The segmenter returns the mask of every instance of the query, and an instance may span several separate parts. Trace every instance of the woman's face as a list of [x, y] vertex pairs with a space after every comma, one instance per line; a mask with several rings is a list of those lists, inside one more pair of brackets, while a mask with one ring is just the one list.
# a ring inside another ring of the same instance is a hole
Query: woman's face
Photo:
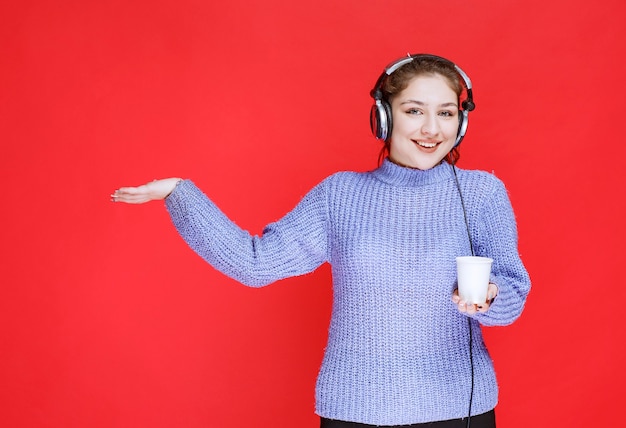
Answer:
[[390, 142], [390, 160], [403, 166], [424, 170], [429, 169], [439, 164], [454, 146], [458, 130], [459, 118], [458, 97], [448, 84], [444, 77], [435, 74], [414, 77], [405, 89], [394, 97], [391, 103], [393, 125]]

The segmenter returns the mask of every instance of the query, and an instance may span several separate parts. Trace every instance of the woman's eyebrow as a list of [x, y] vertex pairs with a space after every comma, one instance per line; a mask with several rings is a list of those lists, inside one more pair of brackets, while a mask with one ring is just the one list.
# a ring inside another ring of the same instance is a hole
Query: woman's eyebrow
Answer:
[[[401, 105], [408, 104], [416, 104], [422, 106], [426, 106], [427, 104], [421, 101], [415, 100], [406, 100], [401, 103]], [[450, 102], [448, 103], [444, 103], [439, 105], [439, 107], [458, 107], [458, 104], [454, 102]]]

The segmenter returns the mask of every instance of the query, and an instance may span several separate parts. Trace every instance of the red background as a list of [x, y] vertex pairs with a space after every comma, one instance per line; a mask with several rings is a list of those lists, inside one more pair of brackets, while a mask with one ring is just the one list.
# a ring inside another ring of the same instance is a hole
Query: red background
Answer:
[[417, 0], [288, 2], [279, 0], [208, 2], [194, 0], [118, 1], [23, 0], [0, 5], [0, 168], [2, 211], [0, 274], [0, 425], [10, 427], [315, 427], [314, 384], [324, 348], [330, 311], [331, 289], [329, 267], [258, 290], [248, 289], [219, 274], [193, 254], [176, 234], [161, 203], [133, 206], [111, 204], [108, 195], [117, 187], [169, 176], [192, 177], [239, 225], [255, 233], [290, 210], [312, 186], [334, 171], [375, 168], [379, 145], [369, 133], [369, 91], [387, 62], [409, 53], [430, 52], [451, 58], [467, 71], [474, 83], [477, 108], [472, 115], [459, 166], [493, 171], [507, 184], [518, 220], [521, 253], [534, 284], [523, 317], [511, 327], [485, 329], [501, 386], [498, 420], [501, 427], [614, 426], [623, 422], [625, 371], [624, 284], [618, 269], [624, 260], [624, 67], [626, 4], [622, 1], [423, 1]]

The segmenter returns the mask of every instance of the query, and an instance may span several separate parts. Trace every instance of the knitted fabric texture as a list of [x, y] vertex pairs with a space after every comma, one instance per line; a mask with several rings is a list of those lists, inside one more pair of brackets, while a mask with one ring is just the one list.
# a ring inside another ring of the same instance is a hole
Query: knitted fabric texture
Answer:
[[[379, 168], [369, 172], [340, 172], [332, 175], [313, 188], [290, 213], [265, 228], [261, 236], [252, 236], [234, 224], [189, 180], [182, 181], [166, 200], [166, 206], [178, 231], [192, 249], [218, 270], [244, 284], [259, 287], [286, 277], [305, 274], [328, 262], [332, 266], [333, 302], [328, 341], [316, 386], [316, 414], [326, 418], [376, 425], [400, 425], [467, 417], [471, 387], [468, 316], [459, 312], [450, 299], [456, 284], [456, 256], [471, 254], [461, 202], [451, 165], [444, 163], [425, 171], [404, 168], [385, 160]], [[491, 281], [498, 286], [499, 294], [486, 313], [472, 316], [474, 379], [472, 414], [484, 413], [496, 407], [498, 391], [493, 365], [483, 340], [480, 325], [507, 325], [521, 314], [530, 286], [529, 277], [518, 255], [516, 223], [505, 187], [499, 179], [485, 172], [457, 169], [475, 254], [494, 258]]]

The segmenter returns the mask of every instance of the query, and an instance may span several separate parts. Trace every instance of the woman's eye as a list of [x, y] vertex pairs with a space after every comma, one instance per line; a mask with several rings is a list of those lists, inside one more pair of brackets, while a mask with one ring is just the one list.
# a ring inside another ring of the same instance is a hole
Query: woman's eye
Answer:
[[450, 117], [454, 116], [454, 112], [448, 111], [444, 111], [440, 112], [440, 114], [441, 116]]
[[408, 108], [407, 113], [413, 115], [417, 114], [421, 114], [420, 110], [416, 109], [415, 109], [411, 108], [413, 109], [409, 109]]

